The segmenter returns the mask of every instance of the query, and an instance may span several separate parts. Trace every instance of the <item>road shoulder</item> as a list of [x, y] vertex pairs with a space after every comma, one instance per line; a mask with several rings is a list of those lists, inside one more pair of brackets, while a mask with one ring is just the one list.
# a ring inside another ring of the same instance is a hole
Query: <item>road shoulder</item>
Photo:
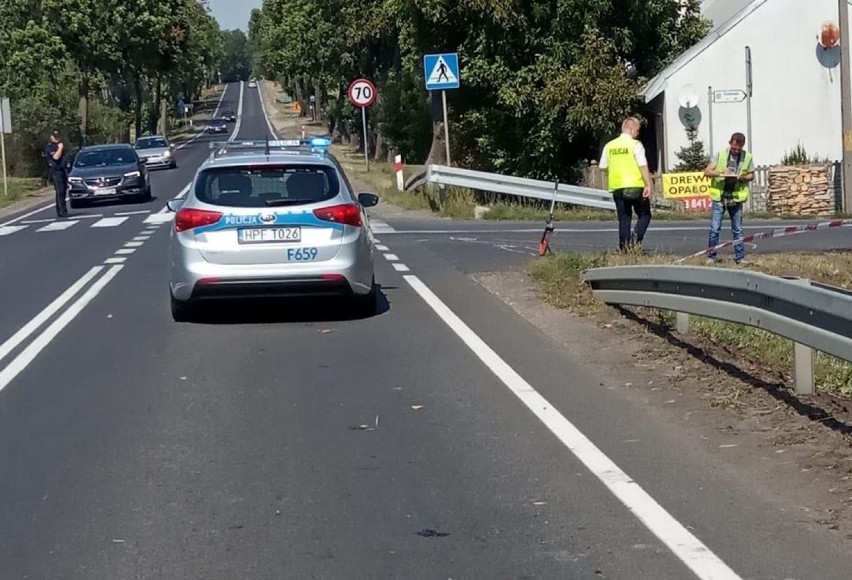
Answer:
[[852, 540], [852, 440], [849, 435], [806, 417], [765, 390], [749, 381], [747, 374], [723, 364], [712, 364], [712, 354], [689, 354], [684, 349], [626, 319], [603, 323], [579, 318], [545, 303], [540, 297], [535, 282], [523, 268], [472, 274], [475, 281], [564, 348], [574, 360], [579, 360], [608, 384], [619, 385], [624, 395], [660, 414], [662, 420], [680, 425], [688, 436], [697, 438], [732, 468], [745, 474], [758, 486], [790, 506], [797, 520], [823, 525], [848, 540]]

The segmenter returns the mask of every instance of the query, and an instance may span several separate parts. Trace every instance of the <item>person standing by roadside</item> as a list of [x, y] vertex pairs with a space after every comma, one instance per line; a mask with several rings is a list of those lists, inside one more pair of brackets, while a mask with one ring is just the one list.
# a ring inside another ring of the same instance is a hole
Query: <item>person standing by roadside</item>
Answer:
[[[704, 175], [711, 178], [709, 193], [712, 203], [711, 223], [708, 246], [708, 260], [713, 263], [716, 259], [716, 253], [714, 249], [718, 244], [722, 224], [726, 210], [731, 220], [732, 235], [735, 242], [742, 239], [742, 208], [749, 196], [749, 184], [754, 178], [751, 153], [744, 149], [746, 138], [741, 132], [732, 134], [728, 147], [719, 151], [715, 159], [705, 168]], [[745, 248], [743, 242], [734, 244], [735, 262], [740, 265], [745, 258]]]
[[68, 216], [66, 205], [67, 185], [67, 175], [65, 163], [65, 144], [62, 139], [61, 134], [57, 131], [53, 131], [50, 136], [50, 140], [45, 149], [49, 170], [49, 178], [53, 183], [55, 191], [55, 205], [57, 216], [63, 218]]
[[[638, 139], [641, 128], [641, 122], [636, 117], [627, 117], [622, 124], [622, 134], [605, 145], [599, 167], [606, 172], [608, 188], [612, 194], [616, 207], [619, 226], [619, 249], [624, 252], [635, 246], [641, 247], [646, 232], [651, 222], [651, 179], [644, 147]], [[633, 212], [637, 215], [636, 229], [631, 232]]]

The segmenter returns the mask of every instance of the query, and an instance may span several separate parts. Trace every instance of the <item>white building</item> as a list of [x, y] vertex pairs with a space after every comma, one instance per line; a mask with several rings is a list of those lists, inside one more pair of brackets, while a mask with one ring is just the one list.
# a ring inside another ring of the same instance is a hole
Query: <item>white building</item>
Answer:
[[[819, 44], [819, 36], [825, 22], [838, 23], [838, 0], [706, 0], [701, 4], [704, 16], [713, 21], [713, 29], [702, 41], [679, 57], [647, 85], [642, 95], [648, 107], [647, 115], [654, 118], [649, 149], [658, 170], [668, 170], [678, 163], [676, 153], [688, 143], [683, 120], [685, 110], [691, 110], [699, 127], [699, 137], [708, 149], [717, 150], [725, 145], [734, 131], [748, 135], [748, 101], [709, 104], [709, 90], [746, 91], [746, 47], [750, 47], [752, 66], [751, 137], [745, 146], [754, 153], [756, 165], [776, 164], [800, 142], [809, 155], [839, 160], [842, 156], [840, 69], [840, 47], [826, 50]], [[692, 110], [680, 105], [696, 98], [698, 102]]]

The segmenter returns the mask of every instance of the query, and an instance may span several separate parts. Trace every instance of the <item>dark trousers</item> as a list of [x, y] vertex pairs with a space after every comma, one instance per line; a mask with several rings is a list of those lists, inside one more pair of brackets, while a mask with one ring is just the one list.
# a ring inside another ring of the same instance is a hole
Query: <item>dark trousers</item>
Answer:
[[[613, 191], [613, 196], [616, 207], [619, 226], [619, 249], [624, 250], [635, 244], [642, 244], [646, 232], [651, 221], [651, 205], [650, 198], [641, 198], [642, 188], [637, 189], [622, 189]], [[637, 217], [637, 221], [635, 230], [631, 236], [632, 218], [634, 211]], [[624, 197], [625, 192], [638, 192], [638, 197], [634, 199]]]
[[67, 184], [67, 177], [64, 171], [58, 171], [54, 170], [52, 176], [55, 192], [55, 204], [56, 212], [59, 217], [65, 217], [68, 215], [66, 206]]

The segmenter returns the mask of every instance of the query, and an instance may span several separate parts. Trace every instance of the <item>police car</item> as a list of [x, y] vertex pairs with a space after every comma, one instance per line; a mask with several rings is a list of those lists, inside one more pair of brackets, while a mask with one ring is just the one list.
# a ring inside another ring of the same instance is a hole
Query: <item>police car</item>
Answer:
[[168, 210], [176, 212], [170, 238], [169, 286], [172, 316], [178, 322], [192, 319], [198, 302], [229, 298], [304, 296], [345, 296], [360, 316], [375, 313], [377, 296], [374, 273], [375, 246], [365, 209], [379, 203], [375, 193], [355, 194], [339, 162], [327, 151], [332, 140], [322, 137], [288, 141], [235, 141], [210, 143], [212, 154], [199, 169], [185, 197], [168, 201]]

